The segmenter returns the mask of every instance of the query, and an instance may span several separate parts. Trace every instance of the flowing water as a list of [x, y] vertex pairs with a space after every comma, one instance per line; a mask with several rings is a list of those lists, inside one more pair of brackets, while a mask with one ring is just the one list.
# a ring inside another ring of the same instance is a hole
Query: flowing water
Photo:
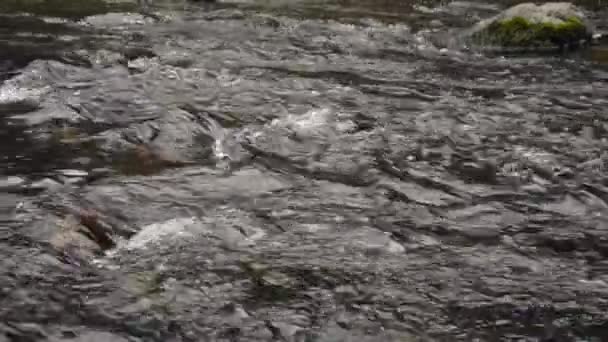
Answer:
[[[0, 341], [608, 341], [608, 48], [599, 46], [576, 53], [501, 56], [465, 47], [457, 32], [515, 2], [248, 0], [212, 3], [155, 2], [146, 14], [136, 14], [134, 4], [93, 2], [84, 9], [74, 1], [35, 3], [26, 9], [20, 1], [3, 1], [0, 42]], [[608, 29], [608, 8], [600, 1], [582, 1], [599, 32]]]

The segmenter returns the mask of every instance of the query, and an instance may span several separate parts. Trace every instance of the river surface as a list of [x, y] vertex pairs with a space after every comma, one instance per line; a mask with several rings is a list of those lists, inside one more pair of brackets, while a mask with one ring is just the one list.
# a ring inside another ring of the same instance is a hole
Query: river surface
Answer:
[[[0, 23], [0, 341], [7, 341], [299, 341], [608, 341], [608, 48], [600, 46], [575, 53], [502, 56], [467, 47], [458, 39], [460, 30], [503, 9], [513, 2], [459, 2], [254, 0], [195, 4], [156, 1], [144, 15], [129, 3], [83, 8], [55, 5], [24, 9], [7, 0]], [[582, 1], [598, 31], [608, 30], [608, 13], [602, 1]]]

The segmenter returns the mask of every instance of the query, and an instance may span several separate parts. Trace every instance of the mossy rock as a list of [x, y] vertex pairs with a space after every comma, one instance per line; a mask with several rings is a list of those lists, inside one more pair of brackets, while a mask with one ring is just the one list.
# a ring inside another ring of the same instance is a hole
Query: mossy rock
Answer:
[[560, 48], [558, 49], [577, 47], [582, 43], [589, 42], [592, 36], [592, 30], [582, 11], [570, 3], [548, 3], [538, 6], [531, 3], [524, 3], [519, 5], [512, 7], [496, 16], [478, 23], [468, 34], [473, 44], [486, 47], [521, 48], [535, 49]]

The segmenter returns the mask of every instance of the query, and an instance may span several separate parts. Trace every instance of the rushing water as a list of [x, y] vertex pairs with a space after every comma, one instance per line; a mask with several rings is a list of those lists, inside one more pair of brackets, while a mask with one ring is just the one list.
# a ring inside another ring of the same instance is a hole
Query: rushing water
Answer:
[[[193, 4], [157, 1], [147, 15], [123, 12], [133, 4], [99, 4], [86, 8], [36, 5], [27, 16], [14, 0], [4, 3], [0, 37], [0, 341], [607, 341], [608, 337], [608, 71], [605, 46], [566, 55], [490, 55], [464, 47], [457, 32], [513, 3], [372, 1], [251, 0]], [[608, 14], [601, 1], [583, 1], [599, 31], [608, 28]]]

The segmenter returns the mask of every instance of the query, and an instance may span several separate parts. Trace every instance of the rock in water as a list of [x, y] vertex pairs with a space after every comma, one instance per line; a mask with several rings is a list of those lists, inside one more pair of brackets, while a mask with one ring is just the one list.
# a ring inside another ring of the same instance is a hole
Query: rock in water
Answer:
[[491, 18], [481, 21], [470, 30], [467, 34], [473, 44], [490, 47], [537, 49], [557, 48], [561, 49], [577, 47], [583, 43], [590, 42], [593, 31], [582, 10], [570, 3], [564, 2], [554, 2], [540, 5], [529, 3], [523, 3], [510, 8]]

